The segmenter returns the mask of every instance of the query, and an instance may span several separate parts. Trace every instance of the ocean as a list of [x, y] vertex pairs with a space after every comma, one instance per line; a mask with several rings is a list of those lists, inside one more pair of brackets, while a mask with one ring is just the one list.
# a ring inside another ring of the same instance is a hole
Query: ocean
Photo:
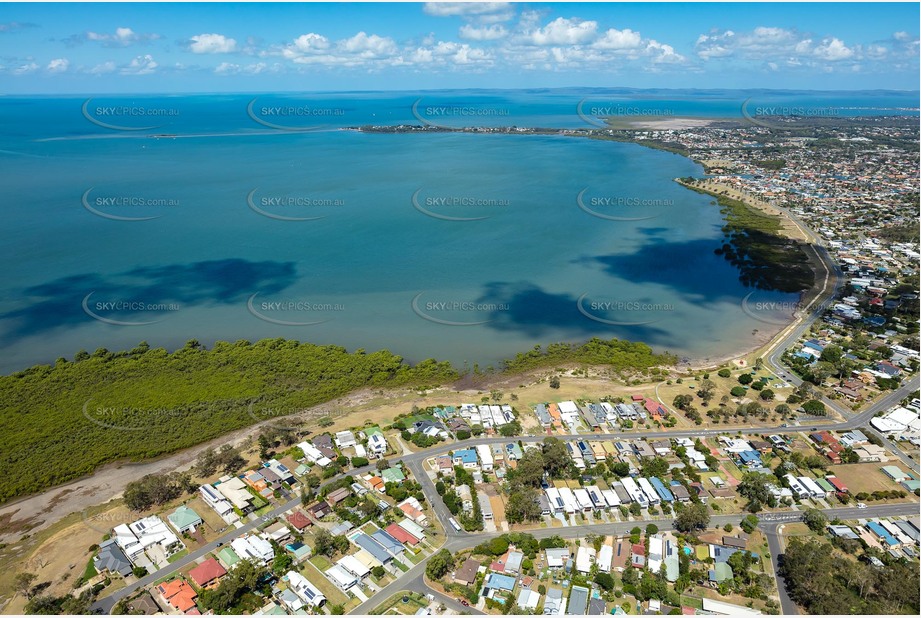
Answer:
[[775, 329], [787, 319], [797, 296], [745, 288], [737, 270], [713, 251], [722, 244], [721, 214], [710, 198], [683, 189], [673, 179], [704, 174], [700, 166], [683, 157], [634, 145], [563, 136], [452, 133], [371, 133], [341, 130], [360, 125], [430, 124], [440, 126], [586, 127], [591, 110], [617, 108], [624, 114], [738, 117], [742, 109], [781, 104], [801, 110], [835, 109], [841, 115], [905, 113], [918, 100], [899, 93], [835, 94], [600, 92], [566, 91], [395, 93], [338, 93], [322, 95], [193, 95], [126, 97], [0, 97], [0, 174], [4, 188], [3, 296], [0, 305], [1, 370], [8, 373], [84, 350], [131, 348], [142, 340], [172, 349], [193, 338], [201, 342], [278, 337], [371, 350], [386, 348], [412, 362], [430, 357], [484, 368], [541, 343], [615, 337], [646, 342], [656, 350], [696, 359], [717, 358], [751, 347], [759, 331]]

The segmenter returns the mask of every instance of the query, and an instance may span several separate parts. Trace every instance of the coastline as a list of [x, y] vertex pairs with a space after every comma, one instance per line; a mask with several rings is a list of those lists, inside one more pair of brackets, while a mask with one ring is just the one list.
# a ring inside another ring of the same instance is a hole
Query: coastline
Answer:
[[[205, 442], [153, 459], [139, 462], [118, 460], [105, 464], [88, 475], [48, 489], [39, 493], [17, 498], [0, 506], [0, 521], [4, 522], [6, 528], [13, 524], [15, 515], [24, 510], [32, 515], [28, 518], [47, 516], [30, 530], [41, 530], [68, 515], [83, 509], [65, 505], [91, 500], [94, 505], [107, 502], [120, 496], [126, 483], [137, 478], [139, 470], [143, 469], [143, 474], [173, 470], [183, 470], [189, 467], [197, 454], [209, 446], [228, 443], [239, 444], [265, 423], [258, 423], [222, 435]], [[758, 330], [755, 340], [739, 345], [739, 351], [716, 358], [691, 358], [674, 366], [676, 371], [696, 371], [720, 366], [733, 361], [738, 361], [771, 347], [778, 339], [798, 318], [791, 316], [787, 324]], [[525, 376], [530, 372], [501, 375], [501, 371], [496, 371], [494, 378], [510, 380]], [[637, 140], [616, 140], [653, 148], [657, 146]], [[348, 400], [359, 395], [365, 389], [358, 389], [339, 398]], [[798, 229], [798, 225], [781, 210], [777, 215]], [[819, 292], [814, 285], [805, 295], [817, 296]], [[303, 410], [307, 412], [315, 408], [329, 406], [331, 401]], [[582, 136], [561, 130], [560, 135]], [[0, 538], [16, 533], [4, 533]], [[566, 364], [578, 365], [583, 363], [574, 362]], [[513, 131], [520, 134], [528, 131]]]

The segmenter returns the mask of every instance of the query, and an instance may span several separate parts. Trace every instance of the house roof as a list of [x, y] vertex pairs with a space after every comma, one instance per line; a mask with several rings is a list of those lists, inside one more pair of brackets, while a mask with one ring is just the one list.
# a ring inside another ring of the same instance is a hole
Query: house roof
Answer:
[[579, 586], [573, 586], [570, 595], [567, 613], [574, 615], [585, 615], [588, 600], [589, 590], [586, 588]]
[[200, 587], [204, 586], [213, 581], [225, 575], [227, 571], [215, 558], [210, 558], [189, 571], [188, 576]]
[[132, 570], [132, 565], [113, 539], [101, 544], [99, 553], [93, 560], [95, 568], [99, 571], [107, 570], [111, 573], [118, 573], [124, 576], [131, 574]]
[[476, 561], [470, 558], [467, 558], [462, 565], [455, 573], [454, 579], [459, 582], [463, 582], [471, 585], [475, 580], [480, 564]]
[[158, 589], [173, 607], [181, 611], [186, 612], [196, 607], [195, 601], [197, 594], [194, 589], [181, 579], [176, 579], [159, 585]]
[[395, 539], [401, 543], [408, 543], [415, 546], [419, 541], [419, 540], [402, 527], [395, 523], [388, 525], [385, 531]]
[[182, 529], [190, 526], [202, 524], [202, 518], [192, 509], [185, 505], [181, 505], [172, 513], [168, 515], [169, 521], [178, 529]]
[[300, 510], [296, 510], [286, 516], [286, 520], [296, 529], [300, 531], [312, 525], [312, 521]]
[[485, 583], [486, 588], [497, 589], [509, 591], [513, 590], [515, 583], [515, 579], [516, 578], [496, 573], [492, 573], [487, 576]]
[[733, 576], [732, 570], [728, 563], [724, 562], [719, 562], [714, 565], [714, 569], [710, 570], [708, 575], [710, 580], [718, 583], [732, 578]]
[[235, 564], [240, 561], [239, 557], [236, 553], [231, 547], [228, 546], [223, 548], [217, 553], [218, 557], [227, 567], [231, 567]]

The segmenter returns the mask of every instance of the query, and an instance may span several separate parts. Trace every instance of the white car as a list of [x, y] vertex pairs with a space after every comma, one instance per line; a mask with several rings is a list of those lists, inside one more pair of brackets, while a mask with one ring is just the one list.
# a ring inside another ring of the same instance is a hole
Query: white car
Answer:
[[858, 509], [863, 509], [867, 508], [867, 505], [864, 503], [857, 503], [857, 505], [856, 505]]

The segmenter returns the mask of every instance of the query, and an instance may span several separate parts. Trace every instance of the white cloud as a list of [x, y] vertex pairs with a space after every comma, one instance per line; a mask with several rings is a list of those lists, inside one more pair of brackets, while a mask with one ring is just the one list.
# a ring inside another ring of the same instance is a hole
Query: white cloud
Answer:
[[342, 50], [348, 53], [361, 55], [365, 57], [376, 58], [393, 55], [397, 52], [397, 47], [394, 41], [388, 37], [382, 37], [375, 34], [368, 35], [363, 30], [355, 35], [338, 43], [338, 47]]
[[89, 74], [98, 75], [111, 73], [116, 70], [116, 66], [114, 62], [110, 61], [106, 61], [108, 62], [101, 63], [88, 70]]
[[498, 40], [508, 36], [508, 30], [503, 26], [496, 24], [488, 26], [482, 26], [480, 27], [466, 24], [460, 27], [459, 34], [460, 38], [468, 40], [481, 41]]
[[46, 71], [50, 73], [61, 73], [66, 72], [69, 67], [69, 60], [65, 58], [58, 58], [56, 59], [52, 59], [46, 67]]
[[236, 40], [217, 33], [211, 33], [209, 34], [202, 34], [191, 37], [189, 46], [189, 50], [197, 54], [220, 53], [230, 53], [236, 51]]
[[426, 2], [423, 7], [423, 11], [430, 15], [438, 17], [459, 17], [484, 23], [494, 23], [511, 19], [515, 13], [511, 3], [501, 2]]
[[12, 73], [16, 75], [22, 75], [32, 73], [40, 69], [40, 67], [37, 63], [29, 62], [18, 67], [12, 70]]
[[309, 33], [299, 36], [294, 42], [294, 46], [300, 51], [306, 53], [318, 50], [324, 50], [328, 48], [330, 44], [328, 39], [321, 35], [314, 33]]
[[619, 30], [615, 29], [609, 29], [593, 43], [593, 46], [599, 49], [618, 50], [627, 50], [639, 48], [642, 42], [642, 38], [639, 32], [634, 31], [630, 29]]
[[221, 75], [228, 75], [241, 74], [256, 75], [271, 70], [275, 70], [275, 66], [271, 67], [266, 63], [262, 62], [243, 65], [233, 63], [223, 62], [213, 69], [215, 73]]
[[119, 27], [112, 33], [104, 33], [88, 31], [82, 35], [74, 35], [65, 40], [69, 44], [78, 44], [84, 41], [96, 42], [108, 47], [127, 47], [131, 45], [147, 43], [155, 40], [162, 39], [161, 35], [154, 33], [137, 33], [128, 27]]
[[853, 57], [855, 52], [849, 48], [840, 40], [836, 38], [824, 39], [821, 44], [814, 49], [814, 54], [821, 59], [829, 61], [838, 61], [847, 59]]
[[127, 75], [146, 75], [154, 72], [158, 66], [156, 62], [150, 54], [135, 57], [128, 65], [122, 67], [120, 73]]
[[598, 29], [598, 22], [592, 21], [584, 21], [574, 18], [557, 17], [557, 18], [542, 28], [538, 28], [528, 35], [528, 39], [536, 45], [580, 45], [594, 39]]

